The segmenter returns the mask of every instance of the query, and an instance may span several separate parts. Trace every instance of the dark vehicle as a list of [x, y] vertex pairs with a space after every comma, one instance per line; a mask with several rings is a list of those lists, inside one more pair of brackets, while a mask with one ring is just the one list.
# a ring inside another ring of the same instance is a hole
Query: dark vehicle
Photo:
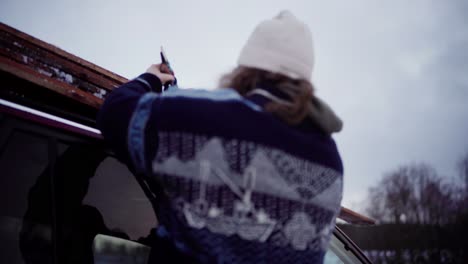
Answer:
[[[126, 80], [125, 79], [34, 38], [2, 24], [0, 28], [0, 175], [0, 263], [93, 263], [135, 263], [146, 263], [145, 238], [157, 223], [145, 184], [129, 172], [125, 165], [119, 162], [104, 145], [99, 131], [94, 128], [94, 119], [99, 106], [108, 91]], [[329, 250], [325, 257], [325, 263], [370, 263], [366, 255], [336, 226]], [[372, 224], [372, 220], [343, 208], [338, 218], [352, 223]]]

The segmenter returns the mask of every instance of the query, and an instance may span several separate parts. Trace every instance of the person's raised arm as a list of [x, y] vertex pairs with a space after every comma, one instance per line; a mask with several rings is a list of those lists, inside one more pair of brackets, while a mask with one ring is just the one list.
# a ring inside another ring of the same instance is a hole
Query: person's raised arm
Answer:
[[165, 64], [154, 64], [149, 67], [145, 73], [113, 90], [103, 103], [97, 117], [97, 125], [106, 141], [116, 153], [117, 157], [124, 162], [129, 162], [127, 147], [127, 136], [128, 126], [134, 110], [141, 96], [148, 92], [153, 92], [160, 93], [162, 90], [163, 83], [173, 82], [176, 78], [168, 72], [170, 71]]

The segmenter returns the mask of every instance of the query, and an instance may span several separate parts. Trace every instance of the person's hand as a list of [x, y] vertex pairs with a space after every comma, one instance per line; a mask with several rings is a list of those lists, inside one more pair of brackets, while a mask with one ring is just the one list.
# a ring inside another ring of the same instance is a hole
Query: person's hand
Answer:
[[148, 68], [146, 72], [149, 73], [150, 73], [158, 77], [163, 85], [167, 83], [173, 83], [175, 80], [175, 78], [173, 74], [169, 68], [166, 64], [153, 64]]

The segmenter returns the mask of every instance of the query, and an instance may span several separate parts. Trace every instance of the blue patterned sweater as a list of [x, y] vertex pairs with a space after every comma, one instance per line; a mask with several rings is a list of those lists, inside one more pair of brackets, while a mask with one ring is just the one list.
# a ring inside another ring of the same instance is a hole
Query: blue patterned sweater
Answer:
[[290, 126], [263, 110], [263, 105], [269, 100], [260, 95], [241, 97], [233, 89], [220, 89], [213, 91], [171, 88], [161, 94], [161, 82], [156, 76], [146, 73], [114, 90], [105, 101], [98, 116], [98, 125], [104, 137], [118, 155], [130, 168], [146, 178], [151, 189], [157, 198], [155, 210], [160, 224], [156, 233], [174, 246], [176, 255], [184, 256], [194, 262], [207, 263], [322, 263], [334, 227], [342, 196], [342, 163], [333, 139], [319, 130], [312, 122], [307, 120], [296, 126]]

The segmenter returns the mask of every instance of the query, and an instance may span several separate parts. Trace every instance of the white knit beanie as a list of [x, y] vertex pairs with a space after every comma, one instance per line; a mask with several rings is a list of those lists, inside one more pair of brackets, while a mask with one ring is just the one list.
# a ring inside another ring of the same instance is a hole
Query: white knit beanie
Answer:
[[304, 79], [310, 82], [312, 73], [314, 61], [312, 35], [308, 26], [299, 20], [290, 11], [282, 11], [277, 16], [272, 19], [261, 22], [250, 36], [247, 42], [243, 48], [238, 59], [238, 65], [255, 68], [285, 75], [294, 79]]

